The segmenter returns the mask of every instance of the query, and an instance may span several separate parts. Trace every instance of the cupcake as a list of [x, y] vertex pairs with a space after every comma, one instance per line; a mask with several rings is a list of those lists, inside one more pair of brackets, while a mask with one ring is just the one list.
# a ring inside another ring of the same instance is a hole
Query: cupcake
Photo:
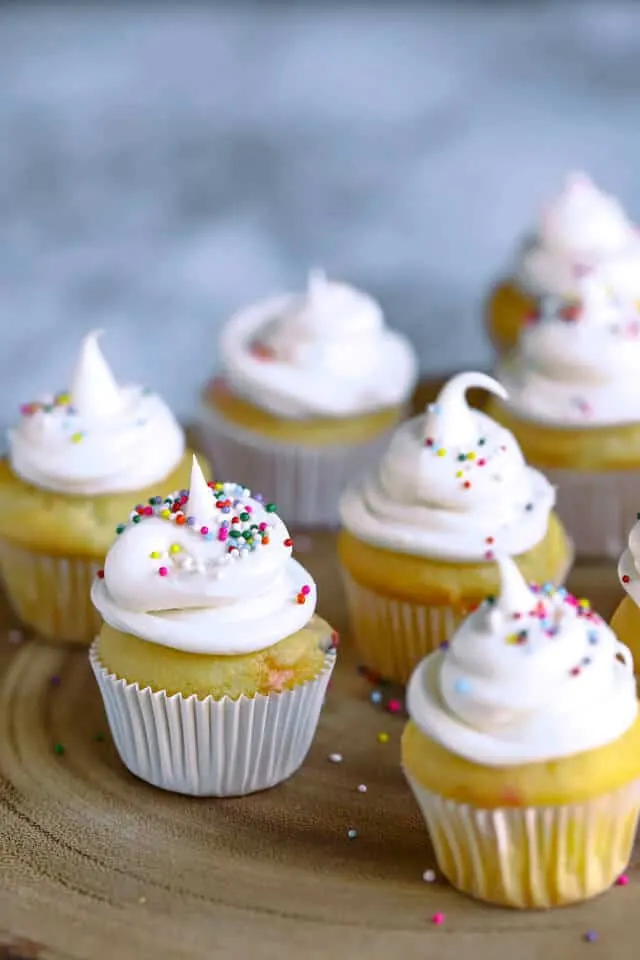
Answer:
[[98, 346], [98, 332], [89, 333], [83, 341], [68, 390], [22, 406], [19, 424], [9, 432], [9, 455], [0, 462], [0, 495], [12, 510], [4, 510], [0, 522], [0, 571], [10, 603], [21, 621], [47, 639], [89, 644], [100, 624], [90, 601], [90, 587], [96, 571], [102, 564], [116, 524], [136, 498], [143, 504], [161, 482], [178, 489], [188, 483], [191, 455], [186, 451], [183, 431], [161, 398], [144, 387], [118, 385]]
[[493, 558], [495, 550], [511, 553], [527, 578], [561, 584], [570, 566], [573, 550], [553, 510], [556, 493], [544, 476], [527, 465], [514, 436], [483, 413], [467, 406], [466, 391], [475, 386], [504, 397], [504, 388], [492, 378], [478, 372], [453, 376], [424, 415], [410, 420], [400, 427], [377, 468], [345, 492], [340, 505], [343, 527], [338, 541], [353, 635], [364, 664], [385, 679], [406, 682], [418, 661], [447, 638], [470, 609], [497, 588], [497, 573]]
[[640, 808], [640, 725], [631, 653], [584, 600], [577, 600], [562, 589], [528, 587], [511, 559], [496, 555], [501, 575], [501, 595], [489, 598], [459, 626], [447, 646], [424, 659], [412, 676], [407, 693], [408, 723], [402, 737], [402, 765], [425, 819], [441, 872], [458, 890], [481, 900], [513, 908], [546, 908], [572, 903], [598, 895], [614, 883], [629, 862]]
[[522, 332], [518, 347], [499, 364], [497, 375], [508, 391], [508, 399], [490, 400], [486, 410], [515, 434], [529, 463], [544, 471], [558, 490], [558, 513], [568, 529], [580, 557], [618, 557], [624, 546], [629, 527], [635, 517], [640, 466], [640, 314], [638, 306], [611, 293], [601, 273], [594, 273], [580, 280], [579, 300], [567, 306], [556, 300], [543, 300], [536, 320]]
[[627, 547], [621, 555], [618, 566], [618, 577], [626, 595], [619, 604], [611, 620], [611, 627], [622, 642], [632, 651], [636, 672], [640, 671], [640, 512], [629, 534]]
[[312, 272], [304, 295], [289, 294], [264, 300], [239, 312], [225, 325], [220, 342], [222, 373], [206, 388], [196, 429], [201, 448], [212, 458], [217, 473], [235, 477], [275, 498], [286, 521], [292, 526], [337, 526], [338, 500], [344, 486], [381, 455], [395, 426], [403, 416], [417, 378], [417, 358], [406, 338], [386, 327], [381, 307], [368, 295], [343, 283], [330, 282], [321, 272]]
[[627, 299], [640, 299], [640, 240], [635, 226], [629, 220], [619, 203], [612, 197], [600, 191], [584, 173], [574, 173], [569, 176], [561, 193], [542, 214], [537, 232], [526, 240], [518, 253], [512, 273], [497, 284], [490, 296], [487, 306], [487, 323], [490, 336], [497, 349], [501, 352], [514, 346], [527, 319], [536, 308], [536, 300], [547, 295], [570, 300], [578, 294], [578, 281], [585, 274], [596, 268], [603, 271], [611, 286]]
[[141, 514], [135, 508], [107, 555], [104, 569], [96, 578], [90, 595], [104, 622], [89, 656], [99, 686], [115, 744], [125, 766], [136, 776], [153, 785], [177, 793], [202, 796], [242, 795], [271, 787], [291, 776], [302, 764], [312, 742], [335, 659], [336, 635], [325, 621], [315, 615], [316, 587], [308, 573], [292, 557], [292, 541], [274, 506], [235, 483], [207, 483], [194, 456], [189, 489], [153, 497]]

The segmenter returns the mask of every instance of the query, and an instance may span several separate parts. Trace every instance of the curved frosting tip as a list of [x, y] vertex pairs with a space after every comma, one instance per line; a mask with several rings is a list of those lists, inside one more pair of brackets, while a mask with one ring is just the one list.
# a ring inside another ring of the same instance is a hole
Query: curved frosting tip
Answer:
[[214, 496], [203, 473], [196, 455], [193, 455], [188, 500], [184, 509], [185, 515], [197, 517], [200, 521], [209, 521], [216, 513]]
[[507, 399], [507, 390], [497, 381], [484, 373], [472, 371], [459, 374], [451, 378], [441, 390], [435, 402], [429, 405], [425, 419], [425, 439], [432, 438], [449, 445], [464, 445], [470, 443], [478, 432], [474, 422], [472, 411], [467, 402], [466, 394], [469, 389], [476, 388], [484, 389], [503, 399]]
[[535, 604], [537, 599], [526, 582], [514, 560], [508, 554], [496, 552], [494, 558], [500, 572], [500, 592], [493, 606], [493, 611], [499, 611], [507, 617], [511, 617], [515, 614], [528, 612]]

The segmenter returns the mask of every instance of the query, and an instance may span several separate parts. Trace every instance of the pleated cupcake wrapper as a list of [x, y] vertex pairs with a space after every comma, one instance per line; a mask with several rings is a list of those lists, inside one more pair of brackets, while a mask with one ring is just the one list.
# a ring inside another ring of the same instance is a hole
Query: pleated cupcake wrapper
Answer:
[[37, 553], [6, 540], [0, 540], [0, 573], [10, 605], [21, 621], [46, 639], [89, 646], [100, 626], [100, 618], [90, 601], [90, 590], [97, 571], [103, 565], [97, 561], [84, 558], [67, 558]]
[[100, 662], [97, 640], [90, 650], [90, 661], [102, 695], [111, 732], [121, 760], [131, 773], [152, 785], [173, 792], [194, 796], [225, 797], [244, 795], [272, 787], [290, 777], [304, 762], [315, 734], [336, 657], [334, 651], [328, 654], [322, 672], [313, 680], [286, 691], [236, 700], [188, 697], [143, 689], [111, 674]]
[[378, 461], [388, 447], [393, 431], [389, 430], [364, 443], [310, 447], [298, 444], [286, 444], [262, 437], [248, 430], [234, 425], [209, 408], [202, 408], [196, 427], [198, 445], [212, 462], [215, 476], [235, 481], [277, 503], [279, 513], [290, 527], [334, 527], [339, 524], [338, 501], [345, 487]]
[[442, 642], [447, 641], [466, 614], [465, 609], [444, 605], [422, 605], [394, 599], [380, 594], [358, 583], [343, 568], [342, 575], [346, 593], [352, 635], [357, 649], [364, 665], [384, 679], [406, 684], [418, 662], [439, 647]]
[[637, 513], [640, 509], [640, 470], [590, 472], [564, 469], [544, 469], [549, 481], [557, 487], [556, 509], [575, 545], [576, 557], [581, 558], [611, 558], [617, 560], [627, 545], [629, 531], [636, 521]]
[[590, 801], [557, 807], [480, 809], [443, 798], [426, 789], [405, 771], [406, 776], [425, 819], [440, 871], [458, 890], [477, 899], [515, 908], [545, 908], [567, 904], [593, 897], [610, 887], [625, 869], [630, 859], [640, 807], [640, 779], [623, 788]]

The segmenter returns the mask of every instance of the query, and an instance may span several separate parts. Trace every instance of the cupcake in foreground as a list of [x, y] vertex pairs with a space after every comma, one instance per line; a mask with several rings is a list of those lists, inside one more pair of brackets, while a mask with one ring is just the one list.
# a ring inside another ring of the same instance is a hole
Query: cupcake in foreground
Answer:
[[198, 423], [199, 444], [213, 460], [216, 472], [235, 477], [275, 498], [283, 515], [292, 526], [337, 526], [339, 495], [346, 484], [380, 456], [388, 442], [391, 431], [403, 416], [417, 378], [417, 358], [404, 336], [387, 328], [380, 306], [370, 296], [346, 284], [331, 282], [321, 272], [312, 272], [304, 295], [289, 294], [264, 300], [235, 314], [224, 328], [220, 343], [222, 373], [206, 388]]
[[579, 279], [594, 268], [603, 271], [609, 283], [620, 295], [633, 300], [640, 299], [640, 240], [637, 229], [614, 198], [600, 191], [585, 174], [575, 173], [568, 176], [564, 189], [542, 214], [536, 234], [525, 242], [519, 252], [511, 275], [500, 282], [492, 292], [487, 307], [487, 324], [492, 341], [500, 352], [514, 346], [527, 319], [536, 308], [537, 299], [548, 295], [570, 300], [577, 296]]
[[0, 570], [10, 602], [21, 621], [48, 639], [89, 644], [99, 624], [90, 601], [91, 584], [113, 538], [114, 527], [136, 498], [144, 503], [160, 483], [179, 489], [187, 484], [192, 456], [186, 451], [183, 431], [162, 399], [144, 387], [118, 385], [99, 348], [97, 331], [84, 337], [68, 391], [23, 405], [19, 424], [9, 432], [9, 458], [0, 461], [0, 494], [11, 509], [3, 511], [0, 521]]
[[553, 510], [555, 492], [544, 476], [527, 465], [513, 436], [482, 412], [468, 408], [465, 392], [474, 386], [504, 396], [502, 385], [482, 373], [464, 373], [451, 379], [425, 414], [402, 424], [377, 469], [346, 491], [340, 503], [343, 525], [339, 545], [353, 633], [363, 662], [386, 679], [405, 682], [420, 659], [446, 639], [468, 610], [497, 588], [497, 571], [492, 561], [496, 549], [513, 554], [527, 579], [562, 583], [572, 562], [572, 548]]
[[107, 555], [105, 566], [94, 582], [91, 598], [105, 622], [89, 654], [117, 749], [129, 771], [152, 785], [179, 793], [204, 796], [241, 795], [271, 787], [292, 775], [302, 764], [312, 742], [335, 660], [336, 636], [327, 623], [315, 615], [316, 587], [309, 575], [292, 557], [292, 539], [273, 507], [235, 483], [207, 483], [194, 456], [189, 490], [154, 497], [142, 513], [134, 511]]
[[630, 858], [640, 807], [640, 724], [631, 654], [585, 600], [578, 600], [563, 589], [528, 587], [515, 565], [507, 556], [498, 558], [502, 586], [498, 597], [489, 597], [457, 630], [448, 646], [426, 658], [413, 673], [407, 692], [408, 722], [402, 738], [402, 766], [427, 823], [440, 871], [457, 889], [481, 900], [516, 908], [548, 908], [586, 899], [607, 890], [624, 870]]
[[619, 604], [611, 620], [611, 627], [622, 642], [632, 651], [636, 672], [640, 672], [640, 514], [637, 514], [637, 521], [633, 526], [629, 535], [627, 547], [621, 555], [618, 566], [618, 577], [626, 595]]
[[496, 373], [508, 391], [508, 400], [492, 398], [485, 409], [515, 434], [529, 463], [544, 471], [558, 491], [558, 512], [575, 544], [578, 557], [618, 557], [625, 544], [628, 529], [635, 518], [640, 464], [640, 312], [637, 305], [613, 295], [601, 274], [594, 273], [580, 281], [580, 299], [568, 306], [554, 300], [543, 300], [537, 318], [522, 333], [517, 349], [503, 359]]

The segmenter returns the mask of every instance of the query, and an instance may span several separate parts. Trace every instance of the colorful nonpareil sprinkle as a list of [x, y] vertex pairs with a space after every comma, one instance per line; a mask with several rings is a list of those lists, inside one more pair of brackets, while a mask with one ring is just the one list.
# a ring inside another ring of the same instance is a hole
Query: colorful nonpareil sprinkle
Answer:
[[349, 840], [355, 840], [358, 836], [358, 831], [354, 828], [350, 828], [347, 832], [347, 836]]
[[331, 753], [328, 757], [329, 761], [335, 764], [339, 764], [343, 762], [343, 755], [339, 753]]
[[445, 915], [441, 912], [436, 912], [431, 916], [431, 921], [434, 925], [438, 926], [443, 924], [445, 920]]

